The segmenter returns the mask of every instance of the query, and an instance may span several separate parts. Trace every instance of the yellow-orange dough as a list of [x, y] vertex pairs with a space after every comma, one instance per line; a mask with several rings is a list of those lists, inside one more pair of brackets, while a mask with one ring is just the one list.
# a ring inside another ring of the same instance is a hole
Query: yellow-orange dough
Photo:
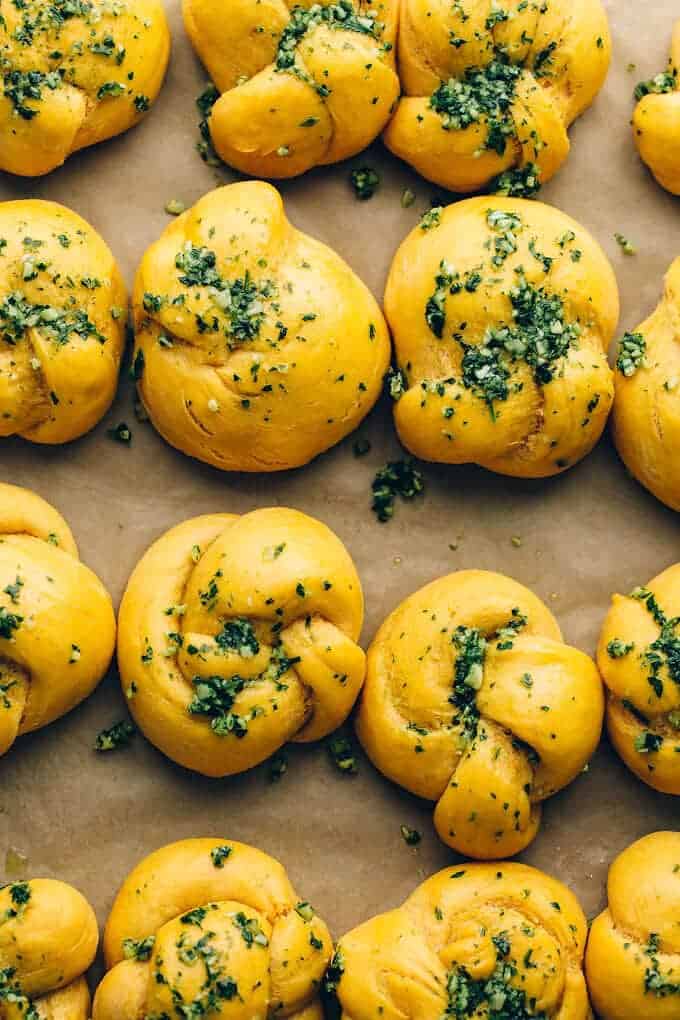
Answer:
[[93, 909], [80, 893], [63, 882], [47, 879], [37, 879], [26, 882], [11, 883], [0, 890], [0, 1015], [5, 1020], [22, 1020], [26, 1017], [37, 1017], [41, 1020], [90, 1020], [90, 995], [84, 975], [94, 959], [98, 942], [98, 928]]
[[145, 255], [137, 275], [133, 300], [137, 350], [135, 360], [141, 396], [158, 431], [174, 447], [224, 470], [272, 471], [301, 466], [342, 439], [360, 423], [378, 398], [389, 359], [389, 335], [381, 311], [367, 288], [333, 250], [295, 229], [286, 218], [279, 192], [261, 181], [229, 185], [209, 193], [170, 226]]
[[115, 621], [110, 597], [95, 574], [80, 561], [74, 539], [65, 521], [55, 509], [31, 491], [0, 483], [0, 756], [10, 749], [17, 737], [43, 727], [70, 711], [94, 690], [109, 666], [115, 644]]
[[0, 170], [26, 176], [45, 175], [61, 165], [72, 153], [126, 131], [141, 119], [160, 91], [169, 57], [170, 38], [162, 0], [24, 0], [20, 3], [3, 3], [0, 31]]
[[607, 351], [618, 321], [619, 297], [613, 270], [599, 245], [584, 228], [560, 211], [539, 202], [489, 197], [466, 200], [428, 213], [400, 246], [391, 266], [385, 296], [386, 317], [392, 329], [403, 391], [394, 408], [395, 422], [402, 442], [421, 459], [454, 464], [473, 462], [499, 473], [521, 477], [545, 477], [567, 469], [588, 453], [602, 434], [613, 398], [613, 376], [607, 361]]
[[534, 189], [551, 178], [567, 158], [570, 146], [567, 128], [590, 105], [604, 83], [611, 59], [611, 42], [606, 14], [599, 0], [402, 0], [399, 39], [398, 66], [403, 96], [383, 136], [388, 147], [428, 179], [455, 192], [479, 191], [507, 170], [510, 175], [502, 186]]
[[651, 90], [639, 100], [633, 115], [633, 137], [640, 157], [649, 168], [660, 185], [674, 195], [680, 195], [680, 82], [678, 78], [680, 71], [680, 21], [677, 21], [673, 33], [668, 71], [644, 85]]
[[628, 767], [647, 784], [664, 793], [680, 795], [680, 675], [675, 647], [679, 627], [680, 607], [680, 564], [676, 564], [627, 596], [615, 594], [599, 639], [597, 661], [607, 689], [607, 723], [611, 742]]
[[174, 1016], [180, 1006], [197, 1009], [194, 1016], [205, 1015], [226, 1020], [250, 1020], [278, 1016], [299, 1020], [323, 1020], [317, 993], [333, 947], [327, 927], [306, 901], [300, 901], [280, 863], [259, 850], [231, 840], [191, 839], [165, 846], [142, 861], [126, 879], [114, 903], [105, 931], [104, 946], [108, 973], [96, 992], [92, 1020], [136, 1020], [143, 1016]]
[[[548, 1020], [592, 1020], [582, 965], [587, 923], [577, 899], [562, 883], [533, 868], [506, 862], [498, 864], [461, 864], [442, 870], [420, 885], [401, 907], [367, 921], [340, 939], [331, 974], [336, 980], [343, 1020], [400, 1020], [405, 1017], [421, 1020], [441, 1020], [445, 1016], [488, 1017], [503, 1004], [511, 1016], [539, 1016]], [[480, 1004], [474, 1014], [468, 1007], [475, 997]]]
[[631, 473], [663, 503], [675, 510], [680, 510], [680, 459], [677, 452], [680, 447], [680, 259], [675, 259], [666, 276], [663, 295], [656, 309], [644, 322], [620, 341], [615, 376], [615, 398], [612, 418], [614, 439], [619, 453]]
[[602, 1020], [678, 1020], [680, 1004], [680, 932], [677, 925], [680, 912], [680, 832], [655, 832], [637, 841], [620, 854], [610, 868], [608, 880], [608, 906], [592, 924], [586, 954], [586, 973], [593, 1006]]
[[541, 821], [541, 802], [571, 782], [582, 770], [599, 742], [604, 710], [602, 684], [592, 659], [562, 641], [558, 624], [543, 603], [525, 587], [500, 574], [468, 569], [436, 580], [405, 600], [383, 623], [369, 650], [366, 682], [357, 718], [357, 734], [373, 762], [386, 776], [417, 795], [437, 802], [433, 821], [442, 840], [465, 855], [485, 860], [519, 853], [534, 839]]
[[339, 539], [323, 524], [293, 509], [258, 509], [242, 516], [218, 514], [191, 519], [170, 530], [150, 548], [133, 572], [120, 608], [118, 656], [121, 679], [133, 715], [146, 736], [171, 759], [206, 775], [221, 776], [241, 772], [266, 759], [289, 740], [307, 742], [320, 739], [339, 726], [350, 712], [365, 677], [365, 655], [357, 643], [363, 620], [363, 598], [360, 582], [351, 558]]
[[103, 239], [85, 220], [64, 206], [39, 199], [0, 203], [0, 437], [17, 434], [35, 443], [56, 444], [73, 440], [93, 428], [108, 410], [116, 391], [127, 318], [127, 292], [114, 257]]
[[183, 0], [184, 20], [189, 37], [221, 94], [208, 120], [213, 145], [223, 160], [244, 173], [269, 178], [290, 178], [317, 166], [338, 162], [360, 152], [379, 135], [392, 112], [400, 90], [394, 66], [394, 45], [400, 0], [232, 0]]

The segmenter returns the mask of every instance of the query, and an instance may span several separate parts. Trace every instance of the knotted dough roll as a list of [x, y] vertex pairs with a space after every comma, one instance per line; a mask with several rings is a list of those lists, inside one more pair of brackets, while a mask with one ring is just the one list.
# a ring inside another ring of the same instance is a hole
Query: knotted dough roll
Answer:
[[316, 166], [338, 162], [360, 152], [378, 136], [390, 117], [400, 89], [394, 66], [394, 44], [396, 37], [399, 0], [326, 0], [296, 3], [280, 0], [183, 0], [184, 20], [189, 37], [221, 94], [213, 108], [208, 123], [213, 145], [222, 159], [243, 173], [269, 178], [290, 178]]
[[98, 942], [98, 927], [94, 912], [82, 895], [69, 885], [56, 880], [36, 879], [31, 881], [11, 883], [0, 890], [0, 1015], [7, 1020], [90, 1020], [90, 994], [84, 975], [94, 960]]
[[460, 1020], [494, 1017], [549, 1020], [592, 1020], [582, 965], [587, 929], [584, 914], [576, 898], [562, 883], [533, 868], [513, 863], [463, 865], [444, 869], [421, 884], [401, 907], [376, 917], [348, 933], [341, 939], [329, 972], [329, 982], [336, 987], [344, 1020], [396, 1020], [403, 1017], [434, 1020], [451, 1017]]
[[92, 1020], [136, 1020], [140, 1017], [208, 1016], [233, 1020], [250, 1020], [278, 1015], [295, 1020], [323, 1020], [318, 992], [333, 947], [327, 928], [308, 902], [299, 900], [281, 864], [264, 853], [238, 842], [191, 838], [162, 848], [143, 860], [126, 879], [114, 903], [105, 931], [104, 946], [108, 973], [96, 992]]
[[569, 155], [568, 127], [592, 102], [605, 81], [611, 57], [611, 44], [606, 12], [598, 0], [403, 0], [399, 38], [399, 68], [403, 97], [383, 136], [388, 147], [430, 180], [457, 193], [479, 191], [500, 174], [499, 185], [505, 193], [530, 195], [555, 174]]
[[158, 431], [177, 449], [225, 470], [274, 471], [303, 465], [350, 433], [372, 408], [380, 393], [390, 351], [389, 335], [381, 311], [367, 288], [333, 250], [295, 229], [287, 220], [279, 193], [267, 183], [248, 182], [216, 189], [167, 227], [160, 239], [147, 251], [137, 275], [133, 300], [137, 350], [134, 363], [141, 396]]
[[152, 545], [133, 572], [120, 608], [118, 656], [121, 678], [133, 716], [148, 738], [174, 761], [211, 777], [239, 773], [265, 760], [289, 740], [307, 742], [320, 739], [339, 726], [349, 714], [365, 677], [365, 655], [357, 643], [363, 620], [363, 598], [360, 582], [351, 558], [339, 539], [323, 524], [293, 509], [259, 509], [241, 516], [218, 514], [195, 518], [172, 529]]
[[627, 596], [615, 595], [600, 636], [597, 657], [599, 667], [607, 689], [607, 725], [613, 745], [628, 767], [647, 784], [663, 793], [680, 795], [680, 563], [667, 569], [644, 586], [637, 588]]
[[602, 684], [592, 659], [563, 642], [557, 622], [542, 602], [525, 587], [500, 574], [468, 569], [436, 580], [405, 600], [383, 623], [369, 650], [366, 682], [357, 718], [357, 733], [371, 760], [385, 775], [414, 794], [437, 802], [433, 819], [440, 838], [460, 853], [483, 860], [520, 853], [534, 839], [541, 821], [541, 803], [576, 778], [594, 752], [600, 738], [604, 708]]
[[115, 621], [110, 596], [94, 573], [80, 561], [73, 537], [61, 515], [40, 497], [26, 489], [0, 483], [0, 755], [8, 751], [18, 736], [40, 729], [70, 711], [94, 690], [109, 666], [115, 643]]
[[616, 329], [619, 311], [618, 289], [613, 271], [600, 246], [579, 224], [558, 210], [538, 202], [492, 197], [471, 199], [430, 211], [399, 247], [390, 270], [385, 297], [386, 316], [393, 331], [399, 374], [392, 382], [397, 430], [408, 449], [425, 460], [456, 464], [473, 462], [499, 473], [521, 477], [545, 477], [567, 469], [591, 451], [603, 431], [613, 398], [613, 374], [607, 362], [607, 349]]
[[0, 203], [0, 437], [16, 435], [37, 443], [54, 444], [71, 441], [93, 428], [108, 410], [116, 391], [127, 317], [127, 292], [116, 262], [106, 243], [86, 221], [64, 206], [39, 199]]
[[602, 1020], [677, 1020], [680, 1001], [680, 933], [677, 926], [680, 913], [680, 832], [657, 832], [638, 840], [619, 855], [610, 868], [608, 880], [608, 906], [592, 924], [586, 955], [586, 970], [592, 1003]]
[[46, 174], [60, 166], [73, 152], [120, 134], [138, 122], [156, 99], [161, 87], [169, 58], [170, 38], [162, 0], [17, 0], [4, 4], [0, 24], [0, 170], [31, 177]]

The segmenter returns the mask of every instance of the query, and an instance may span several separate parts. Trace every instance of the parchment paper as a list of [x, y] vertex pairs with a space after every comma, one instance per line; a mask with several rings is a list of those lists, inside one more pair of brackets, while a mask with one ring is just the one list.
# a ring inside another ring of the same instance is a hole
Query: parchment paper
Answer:
[[[325, 521], [347, 544], [358, 566], [366, 594], [365, 645], [386, 615], [408, 594], [439, 575], [473, 566], [505, 572], [537, 591], [556, 613], [567, 640], [592, 654], [612, 591], [628, 591], [680, 558], [680, 520], [628, 477], [607, 437], [584, 463], [551, 482], [512, 481], [475, 469], [425, 467], [427, 495], [412, 505], [400, 504], [393, 522], [381, 526], [370, 512], [370, 484], [375, 470], [400, 452], [386, 401], [358, 431], [373, 442], [369, 456], [354, 459], [351, 438], [304, 469], [277, 475], [237, 476], [214, 471], [170, 449], [149, 425], [134, 421], [131, 385], [126, 381], [110, 414], [90, 436], [63, 448], [41, 448], [18, 440], [0, 444], [0, 478], [34, 489], [59, 507], [74, 530], [84, 560], [103, 578], [117, 604], [129, 573], [147, 546], [171, 525], [196, 514], [278, 504], [297, 507]], [[219, 836], [250, 842], [281, 859], [302, 895], [311, 901], [337, 936], [378, 911], [397, 905], [425, 876], [454, 860], [451, 851], [438, 841], [431, 822], [432, 808], [384, 780], [362, 756], [355, 779], [337, 773], [322, 746], [289, 749], [289, 771], [278, 784], [269, 782], [267, 765], [239, 777], [212, 782], [173, 766], [138, 734], [131, 749], [97, 757], [91, 749], [97, 731], [123, 717], [125, 709], [114, 670], [93, 696], [70, 716], [18, 743], [0, 762], [0, 881], [19, 877], [4, 858], [10, 848], [26, 855], [25, 875], [58, 877], [76, 885], [91, 899], [103, 924], [119, 883], [139, 859], [164, 843], [189, 836]], [[663, 273], [680, 250], [680, 206], [651, 179], [634, 152], [629, 125], [634, 84], [665, 69], [677, 0], [607, 0], [615, 43], [611, 77], [595, 105], [571, 131], [573, 151], [566, 166], [541, 195], [589, 227], [613, 259], [622, 294], [621, 330], [635, 328], [658, 301]], [[169, 221], [163, 206], [172, 197], [191, 204], [213, 186], [236, 178], [203, 165], [195, 150], [198, 117], [193, 103], [206, 78], [181, 28], [180, 0], [167, 0], [175, 40], [169, 76], [160, 100], [143, 125], [121, 138], [82, 153], [44, 180], [0, 177], [0, 198], [45, 197], [70, 205], [99, 229], [118, 257], [129, 283], [142, 253]], [[392, 253], [437, 192], [377, 145], [348, 164], [321, 170], [281, 186], [289, 215], [298, 226], [335, 247], [380, 297]], [[678, 801], [652, 792], [626, 770], [604, 741], [588, 773], [547, 804], [541, 833], [523, 858], [570, 883], [590, 916], [602, 906], [607, 863], [630, 842], [649, 831], [678, 826]], [[351, 167], [367, 163], [380, 169], [383, 187], [369, 203], [357, 203], [347, 181]], [[125, 419], [134, 429], [131, 449], [110, 441], [105, 430]], [[410, 850], [399, 834], [403, 823], [423, 832], [422, 846]], [[624, 257], [614, 239], [615, 230], [627, 235], [640, 249], [636, 257]], [[416, 204], [405, 211], [399, 201], [405, 186], [416, 191]]]

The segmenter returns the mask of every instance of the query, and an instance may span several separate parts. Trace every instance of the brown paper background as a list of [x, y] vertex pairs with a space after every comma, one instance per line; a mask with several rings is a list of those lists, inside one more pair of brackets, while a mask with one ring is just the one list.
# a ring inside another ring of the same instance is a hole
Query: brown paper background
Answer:
[[[0, 447], [1, 479], [32, 488], [60, 508], [75, 532], [83, 559], [103, 578], [117, 604], [128, 576], [144, 549], [171, 525], [196, 514], [278, 504], [296, 507], [323, 519], [347, 543], [362, 577], [367, 605], [364, 644], [403, 597], [438, 576], [468, 566], [503, 571], [536, 590], [557, 614], [567, 640], [592, 654], [611, 593], [645, 582], [680, 557], [680, 521], [628, 477], [607, 437], [586, 461], [554, 481], [516, 482], [475, 469], [426, 466], [427, 496], [411, 505], [400, 504], [393, 522], [380, 526], [370, 512], [370, 483], [376, 469], [400, 451], [385, 403], [358, 430], [374, 444], [368, 457], [354, 459], [351, 438], [306, 468], [276, 475], [242, 476], [217, 472], [174, 452], [152, 429], [134, 420], [130, 383], [123, 382], [114, 408], [90, 436], [60, 449], [4, 440]], [[97, 732], [123, 716], [123, 701], [114, 670], [88, 702], [53, 726], [20, 741], [0, 762], [0, 883], [8, 847], [28, 856], [27, 876], [54, 876], [75, 884], [90, 898], [103, 924], [119, 882], [141, 857], [167, 842], [194, 835], [246, 840], [281, 859], [302, 896], [312, 901], [336, 935], [402, 900], [421, 879], [454, 859], [431, 827], [431, 807], [385, 781], [362, 756], [359, 776], [350, 779], [335, 771], [322, 746], [289, 749], [289, 770], [280, 783], [269, 783], [266, 765], [239, 777], [213, 782], [176, 767], [138, 735], [130, 749], [98, 757], [90, 750]], [[634, 84], [665, 68], [677, 0], [607, 0], [614, 39], [613, 63], [607, 85], [591, 110], [573, 127], [570, 161], [541, 195], [589, 227], [613, 259], [622, 294], [621, 330], [634, 328], [656, 304], [664, 271], [680, 250], [679, 203], [660, 189], [637, 160], [629, 128]], [[163, 205], [173, 197], [190, 204], [213, 186], [236, 179], [230, 171], [207, 168], [195, 153], [198, 119], [193, 102], [206, 80], [180, 24], [180, 0], [167, 0], [175, 43], [168, 79], [158, 103], [142, 125], [121, 138], [78, 155], [46, 179], [31, 181], [0, 175], [0, 199], [41, 196], [68, 204], [98, 228], [113, 249], [130, 284], [137, 263], [168, 222]], [[335, 247], [380, 297], [392, 253], [438, 191], [388, 155], [378, 142], [365, 156], [282, 185], [287, 211], [296, 225]], [[607, 863], [633, 839], [660, 828], [677, 827], [678, 802], [649, 790], [625, 769], [604, 740], [588, 774], [547, 803], [542, 831], [523, 858], [569, 883], [591, 916], [602, 906]], [[364, 162], [381, 169], [383, 187], [369, 203], [357, 203], [348, 185], [349, 169]], [[131, 449], [109, 441], [105, 430], [124, 419], [134, 428]], [[401, 823], [423, 831], [422, 847], [410, 850], [400, 838]], [[618, 230], [638, 245], [638, 256], [625, 258], [613, 239]], [[399, 197], [407, 185], [418, 195], [414, 207], [403, 211]]]

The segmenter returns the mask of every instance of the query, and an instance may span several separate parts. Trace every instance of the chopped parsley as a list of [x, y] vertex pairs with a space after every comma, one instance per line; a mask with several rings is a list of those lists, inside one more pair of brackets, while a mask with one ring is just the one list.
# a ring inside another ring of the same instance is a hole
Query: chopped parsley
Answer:
[[107, 436], [111, 439], [125, 445], [130, 445], [132, 438], [132, 431], [126, 423], [122, 422], [116, 426], [107, 430]]
[[111, 728], [102, 730], [97, 736], [94, 745], [94, 749], [99, 752], [105, 752], [124, 747], [130, 744], [132, 738], [136, 731], [134, 726], [128, 719], [115, 723]]
[[3, 79], [3, 94], [10, 101], [17, 116], [29, 121], [38, 116], [39, 110], [27, 104], [30, 102], [40, 102], [44, 97], [44, 89], [55, 91], [62, 87], [62, 78], [59, 72], [53, 71], [45, 73], [38, 70], [23, 71], [14, 69], [4, 72]]
[[506, 149], [508, 138], [515, 136], [516, 130], [511, 108], [514, 101], [517, 83], [522, 73], [521, 68], [498, 57], [484, 67], [467, 68], [462, 79], [451, 79], [442, 82], [431, 96], [429, 105], [441, 118], [443, 129], [449, 131], [464, 130], [473, 124], [484, 121], [486, 125], [485, 147], [502, 155]]
[[416, 496], [424, 493], [425, 485], [423, 475], [415, 466], [413, 460], [391, 461], [377, 472], [372, 484], [372, 510], [375, 514], [379, 522], [384, 523], [390, 520], [394, 514], [394, 506], [396, 498], [400, 497], [405, 500], [413, 500]]
[[409, 846], [414, 847], [419, 845], [422, 840], [422, 834], [417, 830], [406, 825], [401, 825], [400, 830], [402, 838], [408, 847]]
[[282, 72], [299, 70], [296, 66], [296, 49], [308, 31], [322, 24], [332, 29], [357, 32], [377, 39], [381, 31], [381, 25], [373, 14], [356, 9], [352, 0], [337, 0], [326, 5], [316, 3], [308, 7], [294, 6], [290, 12], [290, 19], [280, 36], [275, 61], [276, 70]]
[[358, 771], [358, 764], [355, 755], [355, 748], [348, 736], [341, 733], [337, 733], [328, 739], [327, 744], [328, 753], [333, 763], [338, 770], [344, 774], [355, 775]]
[[445, 259], [440, 262], [439, 272], [435, 278], [435, 290], [428, 300], [425, 309], [425, 318], [428, 326], [433, 334], [442, 339], [445, 322], [445, 302], [448, 294], [455, 295], [460, 293], [464, 290], [469, 293], [474, 293], [482, 283], [482, 276], [478, 270], [468, 270], [463, 277]]
[[[224, 332], [230, 343], [240, 343], [254, 340], [258, 337], [266, 315], [264, 301], [273, 298], [276, 292], [275, 284], [270, 279], [257, 284], [247, 270], [242, 277], [229, 281], [222, 277], [217, 267], [217, 257], [215, 252], [205, 247], [199, 248], [188, 242], [176, 256], [175, 265], [180, 272], [178, 281], [188, 288], [208, 288], [214, 305], [227, 317]], [[203, 331], [216, 329], [213, 325], [200, 319]]]
[[13, 966], [0, 969], [0, 1005], [7, 1004], [7, 1008], [11, 1010], [23, 1020], [41, 1020], [40, 1014], [29, 998], [24, 995], [16, 975], [16, 970]]
[[228, 845], [221, 845], [213, 848], [210, 852], [211, 859], [214, 867], [218, 869], [223, 869], [225, 862], [232, 852], [232, 847]]
[[619, 659], [625, 657], [633, 650], [635, 646], [633, 642], [627, 643], [618, 638], [614, 638], [607, 645], [607, 652], [610, 658], [615, 659]]
[[24, 338], [29, 330], [36, 329], [46, 338], [61, 346], [65, 345], [73, 338], [85, 339], [92, 336], [104, 344], [106, 339], [82, 310], [74, 307], [62, 309], [53, 306], [33, 303], [28, 300], [22, 291], [12, 291], [0, 303], [0, 338], [12, 346], [16, 344]]
[[540, 169], [534, 162], [529, 162], [523, 166], [507, 170], [495, 178], [490, 187], [490, 191], [495, 194], [509, 197], [531, 199], [541, 190]]
[[511, 945], [507, 932], [491, 937], [496, 953], [496, 966], [490, 978], [474, 979], [465, 968], [456, 966], [447, 977], [447, 1007], [441, 1020], [470, 1020], [484, 1014], [490, 1020], [549, 1020], [547, 1013], [536, 1011], [536, 1001], [512, 981], [522, 981], [522, 976], [511, 955]]
[[5, 606], [0, 607], [0, 639], [12, 640], [14, 636], [14, 632], [18, 630], [23, 621], [23, 616], [14, 613], [10, 613]]
[[646, 353], [646, 341], [644, 335], [638, 332], [626, 332], [619, 342], [616, 368], [626, 377], [632, 377], [645, 361]]
[[508, 382], [511, 375], [509, 365], [521, 359], [533, 369], [534, 381], [541, 386], [549, 384], [557, 374], [559, 361], [565, 357], [580, 335], [581, 329], [577, 323], [566, 321], [562, 299], [558, 295], [549, 293], [544, 287], [536, 287], [528, 282], [522, 271], [518, 270], [518, 283], [508, 292], [513, 311], [513, 326], [488, 327], [482, 345], [467, 345], [459, 339], [464, 351], [462, 362], [462, 381], [465, 386], [486, 402], [495, 418], [494, 402], [508, 399], [510, 391]]
[[380, 176], [373, 168], [366, 166], [350, 171], [350, 181], [358, 200], [367, 200], [373, 197], [380, 185]]
[[634, 97], [638, 101], [650, 94], [664, 94], [672, 92], [677, 88], [677, 69], [670, 72], [663, 72], [648, 80], [639, 82], [634, 91]]
[[667, 976], [662, 975], [658, 955], [660, 948], [658, 935], [651, 933], [644, 953], [650, 958], [650, 964], [645, 971], [644, 984], [645, 994], [651, 993], [658, 998], [663, 998], [673, 995], [680, 995], [680, 982], [670, 981]]
[[625, 255], [630, 256], [637, 254], [637, 249], [631, 241], [622, 234], [617, 232], [614, 236], [617, 243], [620, 247]]
[[142, 940], [136, 940], [129, 938], [123, 939], [123, 948], [124, 958], [144, 962], [149, 962], [155, 943], [155, 936], [152, 935]]
[[663, 744], [663, 736], [649, 731], [644, 731], [634, 739], [634, 749], [641, 754], [649, 754], [658, 753]]
[[423, 232], [427, 232], [438, 227], [441, 222], [441, 216], [444, 208], [439, 205], [428, 210], [421, 218], [419, 226]]
[[664, 684], [662, 674], [665, 670], [672, 681], [680, 688], [680, 636], [677, 632], [680, 625], [680, 617], [669, 618], [661, 608], [652, 592], [644, 588], [634, 590], [630, 597], [644, 603], [646, 608], [660, 628], [660, 634], [647, 648], [642, 655], [642, 660], [649, 668], [648, 682], [659, 698], [663, 696]]

